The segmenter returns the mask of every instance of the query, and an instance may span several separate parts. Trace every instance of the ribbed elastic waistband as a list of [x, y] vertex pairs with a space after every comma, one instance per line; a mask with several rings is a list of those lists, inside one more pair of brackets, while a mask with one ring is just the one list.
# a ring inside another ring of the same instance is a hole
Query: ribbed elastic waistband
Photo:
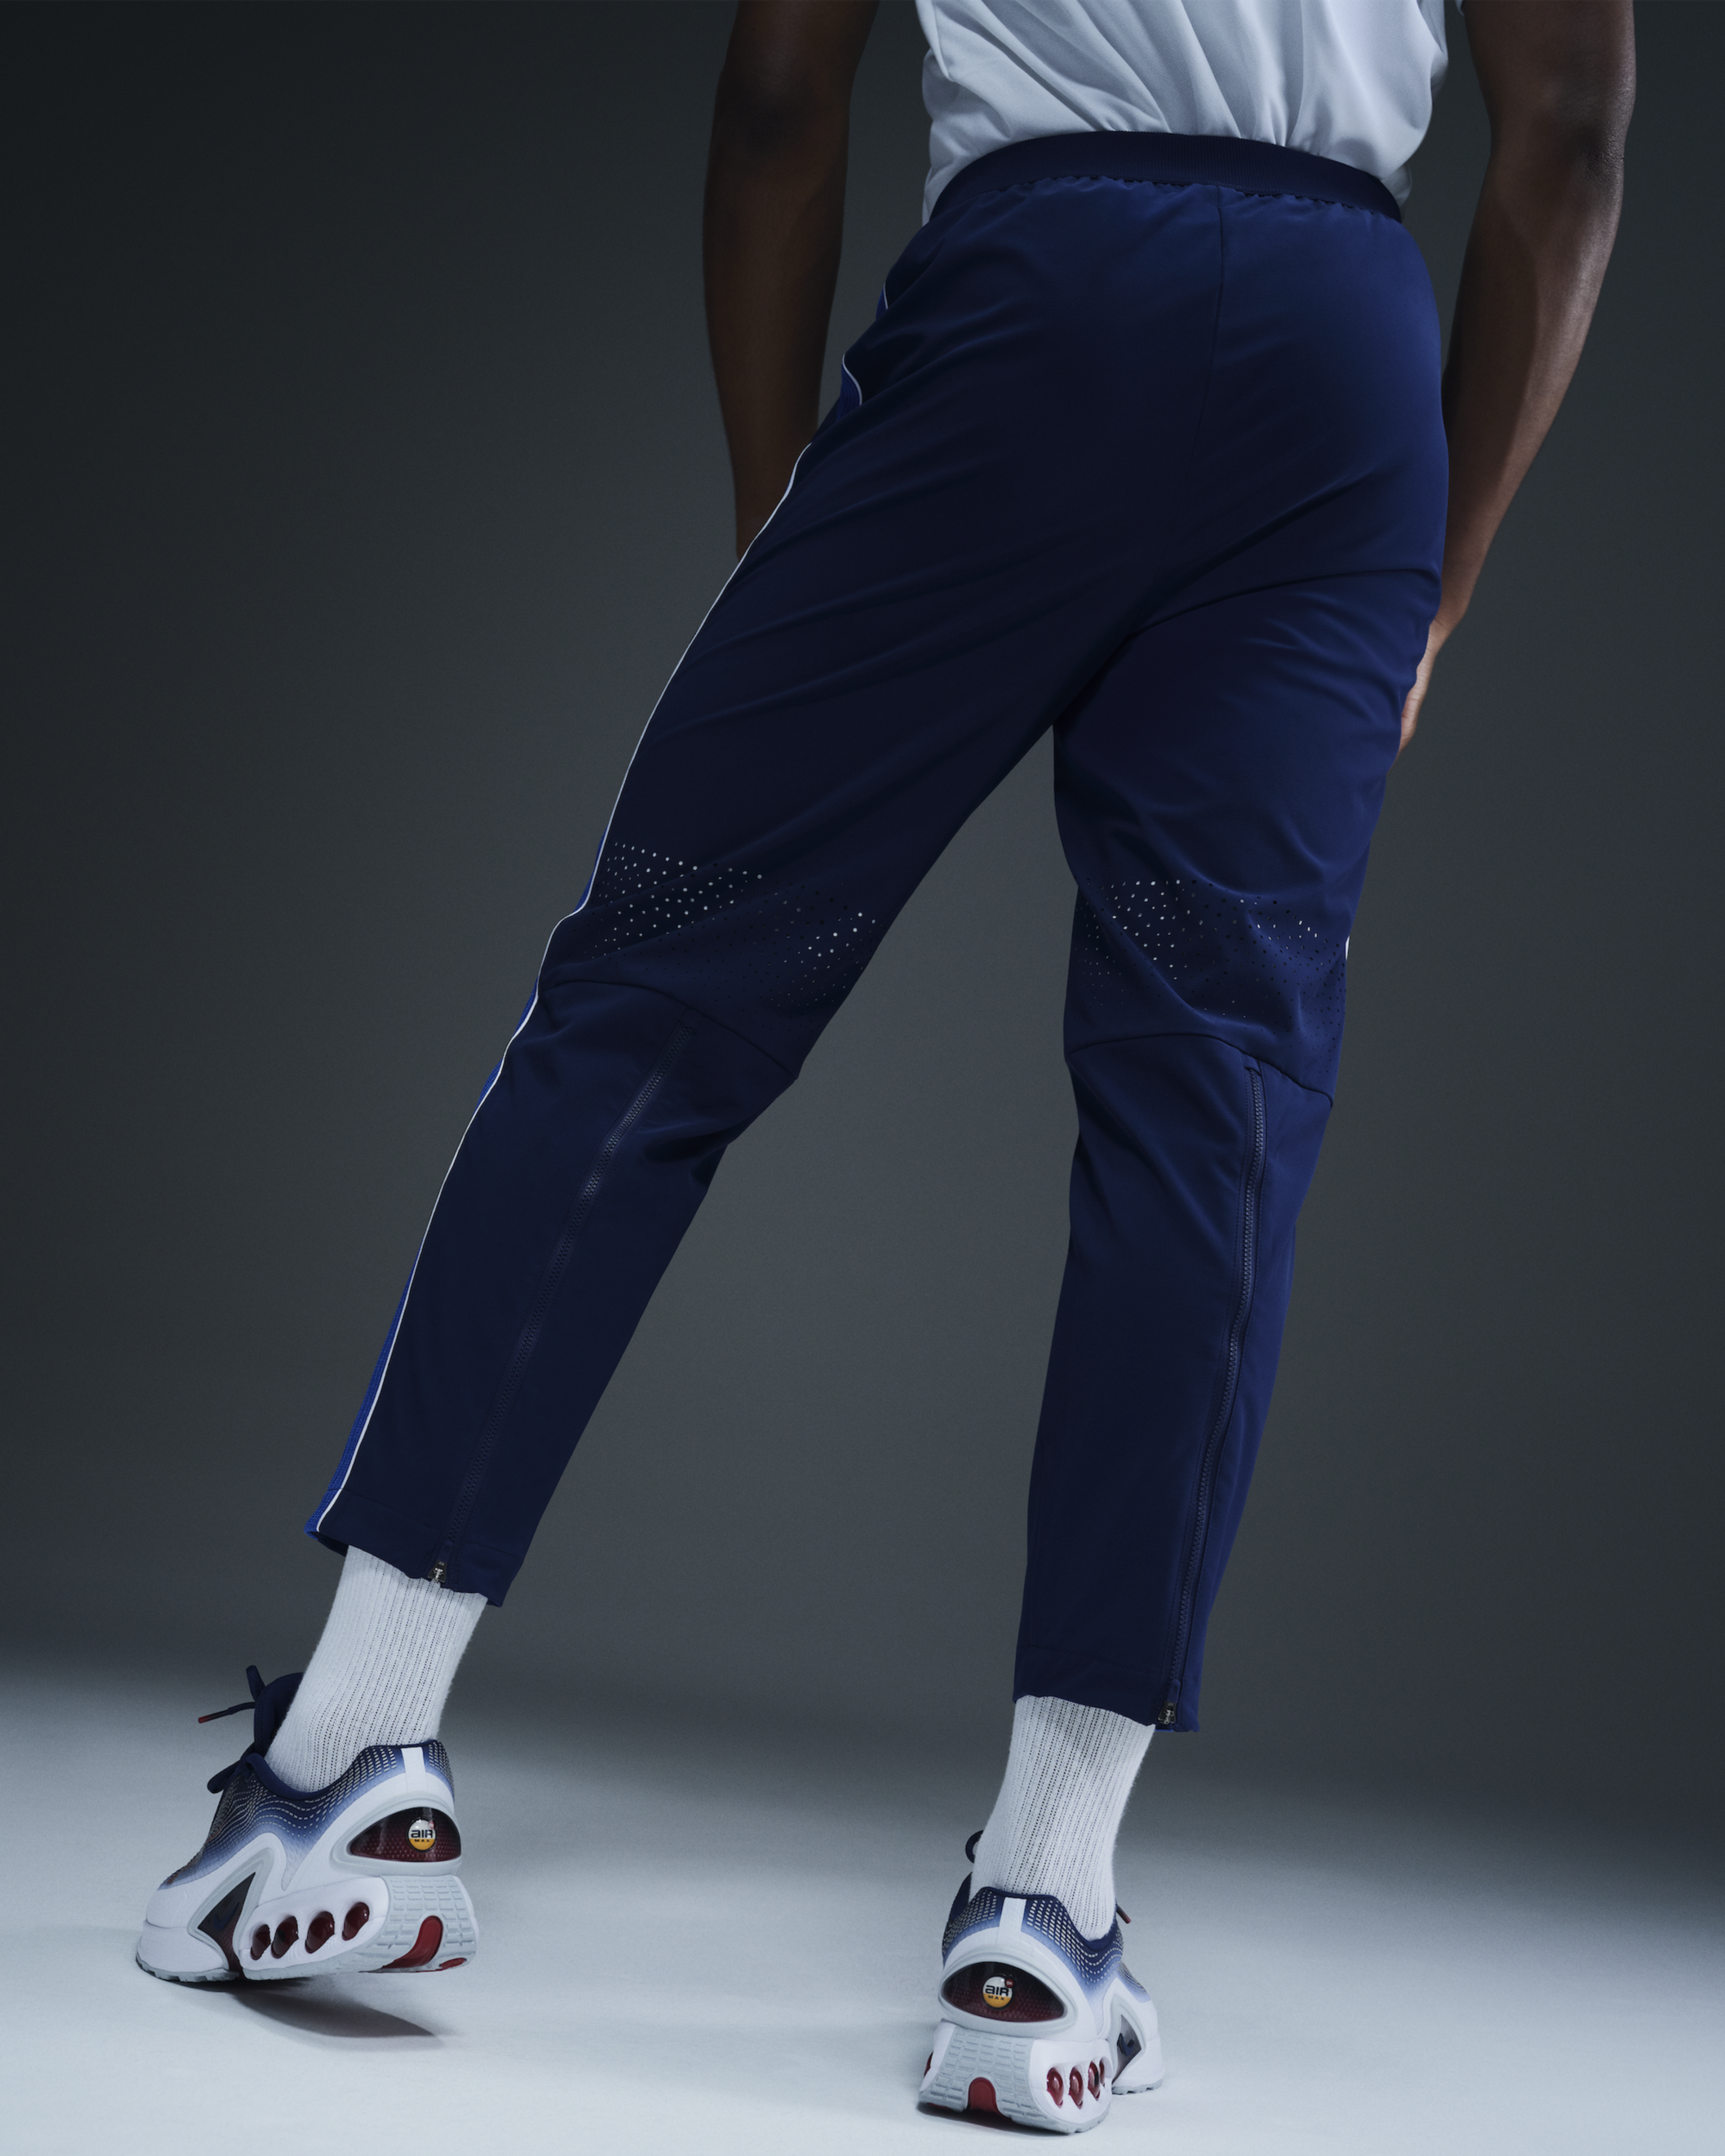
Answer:
[[1218, 186], [1254, 194], [1283, 194], [1358, 207], [1401, 221], [1399, 208], [1390, 192], [1373, 176], [1338, 162], [1283, 146], [1225, 136], [1199, 136], [1158, 132], [1092, 131], [1027, 139], [1004, 145], [961, 168], [942, 189], [930, 215], [936, 217], [978, 193], [1047, 178], [1094, 177]]

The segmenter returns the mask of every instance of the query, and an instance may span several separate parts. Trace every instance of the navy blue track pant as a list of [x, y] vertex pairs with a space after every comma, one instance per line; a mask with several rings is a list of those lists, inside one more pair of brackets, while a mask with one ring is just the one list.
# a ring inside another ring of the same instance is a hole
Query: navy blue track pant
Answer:
[[1078, 890], [1065, 1034], [1080, 1118], [1068, 1259], [1037, 1445], [1016, 1688], [1194, 1728], [1205, 1620], [1236, 1528], [1268, 1403], [1288, 1296], [1295, 1224], [1329, 1111], [1343, 1021], [1346, 945], [1405, 698], [1437, 603], [1445, 483], [1435, 306], [1421, 258], [1377, 182], [1332, 162], [1255, 144], [1105, 135], [1013, 146], [959, 174], [888, 278], [878, 319], [848, 353], [844, 393], [665, 689], [634, 757], [586, 898], [552, 933], [531, 1004], [458, 1150], [349, 1448], [311, 1526], [321, 1538], [501, 1602], [573, 1447], [730, 1142], [788, 1086], [909, 895], [968, 815], [1048, 729], [1055, 730], [1059, 825]]

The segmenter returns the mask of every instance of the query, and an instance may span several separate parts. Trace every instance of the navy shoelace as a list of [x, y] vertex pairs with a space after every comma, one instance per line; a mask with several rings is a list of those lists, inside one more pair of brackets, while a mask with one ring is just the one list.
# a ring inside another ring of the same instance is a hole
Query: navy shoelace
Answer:
[[[247, 1752], [264, 1754], [280, 1727], [300, 1684], [302, 1673], [292, 1673], [266, 1683], [256, 1666], [249, 1666], [245, 1671], [251, 1697], [230, 1707], [198, 1717], [199, 1725], [251, 1709], [254, 1715], [253, 1741]], [[224, 1790], [243, 1763], [245, 1753], [210, 1779], [206, 1787], [213, 1794]]]

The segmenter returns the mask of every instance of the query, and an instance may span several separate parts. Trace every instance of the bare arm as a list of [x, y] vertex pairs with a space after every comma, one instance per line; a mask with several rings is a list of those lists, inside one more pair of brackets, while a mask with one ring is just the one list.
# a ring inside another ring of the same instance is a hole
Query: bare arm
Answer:
[[734, 477], [738, 554], [771, 515], [816, 424], [822, 364], [841, 247], [851, 85], [876, 11], [876, 0], [741, 0], [716, 95], [705, 203], [704, 263], [709, 336]]
[[1402, 747], [1411, 739], [1437, 652], [1466, 612], [1491, 540], [1553, 418], [1578, 364], [1615, 235], [1621, 200], [1623, 149], [1635, 93], [1633, 23], [1630, 0], [1468, 0], [1464, 18], [1491, 128], [1491, 155], [1465, 258], [1442, 391], [1451, 472], [1440, 606], [1402, 721]]

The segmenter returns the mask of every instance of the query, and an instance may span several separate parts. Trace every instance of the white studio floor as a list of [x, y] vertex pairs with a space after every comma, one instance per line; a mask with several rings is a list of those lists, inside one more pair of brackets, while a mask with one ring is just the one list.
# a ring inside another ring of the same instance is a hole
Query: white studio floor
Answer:
[[[465, 1971], [193, 1990], [150, 1980], [131, 1962], [136, 1922], [150, 1887], [198, 1845], [211, 1808], [202, 1780], [243, 1746], [244, 1718], [198, 1731], [183, 1686], [118, 1688], [35, 1676], [0, 1681], [0, 1764], [14, 1874], [5, 1906], [0, 2138], [13, 2156], [406, 2145], [489, 2151], [961, 2152], [997, 2128], [918, 2113], [912, 2099], [927, 2045], [940, 1926], [993, 1780], [978, 1767], [933, 1772], [913, 1758], [747, 1753], [657, 1731], [588, 1738], [458, 1720], [449, 1727], [483, 1946]], [[1158, 1999], [1170, 2069], [1160, 2092], [1118, 2103], [1093, 2148], [1180, 2156], [1389, 2156], [1437, 2149], [1481, 2156], [1678, 2156], [1725, 2147], [1725, 1930], [1717, 1891], [1604, 1842], [1551, 1844], [1254, 1793], [1227, 1794], [1158, 1773], [1153, 1747], [1118, 1867], [1132, 1964]]]

